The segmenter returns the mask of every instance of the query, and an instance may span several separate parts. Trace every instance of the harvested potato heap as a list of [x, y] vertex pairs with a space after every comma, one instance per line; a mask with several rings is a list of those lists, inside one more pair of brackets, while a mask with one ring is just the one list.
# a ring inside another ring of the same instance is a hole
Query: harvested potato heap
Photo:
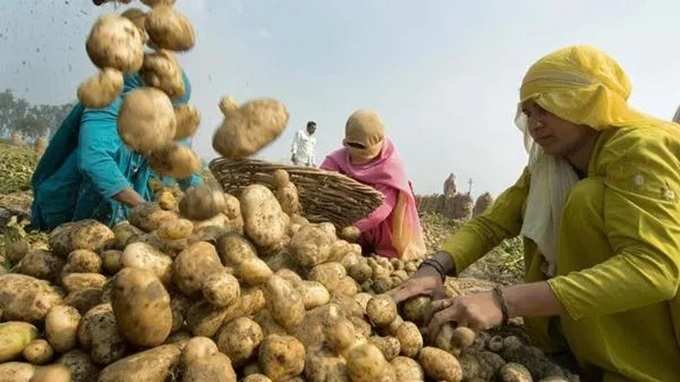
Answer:
[[[312, 224], [298, 215], [286, 215], [273, 192], [261, 185], [247, 186], [238, 198], [204, 186], [182, 192], [155, 184], [157, 202], [140, 205], [133, 210], [128, 220], [111, 229], [91, 219], [63, 225], [51, 232], [48, 250], [23, 248], [9, 257], [16, 265], [10, 273], [0, 276], [0, 381], [238, 381], [409, 381], [436, 381], [486, 380], [518, 381], [527, 368], [535, 377], [557, 375], [536, 357], [536, 351], [511, 338], [482, 337], [465, 328], [445, 327], [435, 343], [426, 345], [420, 332], [430, 300], [418, 297], [398, 308], [387, 295], [362, 293], [354, 276], [356, 264], [376, 264], [381, 273], [397, 262], [362, 258], [360, 246], [339, 238], [332, 223]], [[339, 236], [349, 239], [357, 239], [353, 229], [344, 229]]]

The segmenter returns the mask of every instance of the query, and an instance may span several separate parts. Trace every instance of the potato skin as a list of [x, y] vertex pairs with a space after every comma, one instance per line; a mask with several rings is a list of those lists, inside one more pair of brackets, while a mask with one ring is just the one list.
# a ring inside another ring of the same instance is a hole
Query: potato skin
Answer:
[[172, 268], [173, 262], [171, 258], [148, 244], [144, 243], [132, 243], [126, 247], [121, 258], [121, 262], [124, 267], [136, 268], [151, 271], [155, 276], [159, 278], [164, 285], [169, 285], [172, 277]]
[[415, 360], [403, 356], [399, 356], [392, 360], [391, 364], [394, 370], [398, 381], [402, 381], [425, 382], [425, 376], [424, 372], [419, 364]]
[[371, 322], [375, 325], [383, 327], [389, 325], [397, 316], [397, 309], [396, 305], [390, 296], [382, 294], [384, 295], [379, 295], [370, 300], [367, 305], [366, 312]]
[[57, 363], [66, 367], [70, 371], [72, 382], [88, 382], [96, 380], [99, 370], [92, 362], [87, 354], [80, 350], [72, 350], [62, 355], [58, 360]]
[[28, 363], [20, 362], [8, 362], [0, 364], [0, 382], [30, 382], [31, 379], [35, 372], [36, 367]]
[[65, 305], [60, 305], [52, 308], [48, 313], [45, 319], [45, 324], [46, 338], [57, 353], [64, 353], [72, 349], [76, 346], [78, 326], [81, 320], [81, 316], [77, 309], [71, 306]]
[[380, 381], [391, 367], [384, 357], [381, 351], [373, 344], [366, 342], [350, 349], [346, 357], [350, 377], [353, 382], [361, 382]]
[[395, 334], [395, 336], [399, 341], [401, 348], [401, 354], [407, 357], [413, 358], [417, 356], [423, 346], [423, 338], [417, 326], [411, 322], [405, 322], [400, 325]]
[[145, 21], [145, 28], [154, 44], [161, 48], [176, 51], [186, 51], [191, 49], [195, 43], [195, 32], [192, 25], [186, 17], [178, 12], [175, 8], [167, 5], [160, 4], [154, 7], [148, 14]]
[[42, 365], [47, 363], [51, 360], [54, 355], [54, 350], [47, 341], [41, 339], [37, 339], [32, 341], [28, 345], [23, 351], [23, 355], [25, 359], [29, 362], [34, 365]]
[[112, 103], [123, 90], [124, 80], [123, 73], [116, 69], [110, 68], [104, 68], [97, 74], [89, 78], [78, 87], [77, 92], [77, 97], [82, 104], [89, 108], [102, 108]]
[[17, 321], [11, 321], [9, 322], [0, 323], [0, 363], [10, 361], [18, 358], [29, 344], [38, 337], [38, 331], [36, 327], [28, 323]]
[[0, 308], [3, 312], [3, 319], [7, 321], [17, 320], [18, 321], [35, 322], [42, 321], [52, 307], [63, 303], [63, 297], [61, 293], [47, 282], [28, 276], [12, 273], [0, 275]]
[[269, 309], [276, 322], [286, 329], [291, 329], [303, 322], [305, 315], [305, 307], [302, 297], [296, 288], [288, 281], [278, 276], [274, 275], [269, 278], [266, 284], [265, 293]]
[[18, 273], [53, 282], [57, 282], [61, 271], [65, 264], [64, 260], [52, 254], [51, 252], [42, 250], [32, 250], [25, 255], [17, 265], [15, 272]]
[[239, 198], [244, 222], [244, 231], [257, 246], [263, 248], [273, 247], [280, 243], [285, 236], [288, 220], [277, 200], [272, 192], [267, 187], [256, 184], [247, 187], [243, 190]]
[[218, 352], [216, 353], [188, 364], [184, 371], [182, 382], [201, 382], [205, 381], [224, 382], [236, 382], [237, 380], [236, 374], [233, 369], [230, 359], [224, 354]]
[[231, 359], [235, 366], [240, 366], [252, 358], [261, 342], [263, 341], [264, 337], [261, 327], [254, 321], [246, 317], [240, 317], [225, 324], [220, 331], [217, 340], [217, 344], [220, 351], [225, 354]]
[[212, 305], [224, 307], [230, 305], [240, 297], [240, 286], [237, 279], [233, 276], [225, 271], [214, 273], [206, 278], [202, 289], [202, 293], [205, 299]]
[[111, 303], [118, 327], [124, 338], [131, 344], [144, 347], [153, 347], [164, 343], [171, 331], [173, 321], [169, 295], [157, 277], [148, 271], [132, 268], [124, 268], [114, 278]]
[[97, 381], [100, 382], [129, 382], [134, 381], [157, 382], [163, 382], [171, 380], [173, 369], [180, 363], [181, 351], [178, 345], [170, 344], [172, 345], [162, 345], [146, 351], [134, 354], [119, 360], [109, 365], [102, 370]]
[[127, 350], [127, 346], [117, 327], [115, 316], [110, 304], [101, 304], [89, 310], [82, 318], [78, 330], [78, 340], [83, 349], [89, 350], [91, 359], [95, 364], [102, 365], [107, 365], [123, 357]]
[[187, 365], [191, 363], [214, 354], [218, 352], [218, 347], [210, 338], [201, 336], [190, 338], [184, 347], [181, 359], [182, 364]]
[[62, 365], [55, 364], [44, 367], [37, 368], [30, 382], [72, 382], [71, 374], [70, 370], [66, 367]]
[[171, 143], [176, 131], [176, 123], [174, 109], [169, 97], [159, 89], [148, 87], [142, 87], [133, 90], [125, 95], [118, 117], [118, 132], [123, 142], [135, 152], [147, 154], [161, 149]]
[[132, 21], [124, 17], [114, 14], [110, 14], [99, 17], [93, 26], [88, 37], [86, 44], [86, 48], [88, 55], [94, 64], [100, 68], [115, 68], [122, 72], [136, 72], [141, 68], [143, 60], [144, 38], [141, 32]]
[[303, 344], [294, 337], [288, 336], [271, 335], [264, 339], [260, 346], [259, 355], [259, 363], [260, 367], [267, 376], [274, 381], [285, 380], [292, 378], [301, 374], [304, 368], [305, 354], [305, 349]]
[[223, 269], [221, 262], [213, 245], [206, 242], [198, 242], [191, 245], [176, 257], [173, 264], [173, 279], [174, 283], [181, 292], [189, 296], [201, 291], [204, 281], [211, 275]]
[[420, 351], [419, 358], [419, 362], [428, 377], [436, 380], [448, 382], [460, 382], [462, 379], [462, 369], [456, 357], [446, 351], [432, 347], [425, 347]]

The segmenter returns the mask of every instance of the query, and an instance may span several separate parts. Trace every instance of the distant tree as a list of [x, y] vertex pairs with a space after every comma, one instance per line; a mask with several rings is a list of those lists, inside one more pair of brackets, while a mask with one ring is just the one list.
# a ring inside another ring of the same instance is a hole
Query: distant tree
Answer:
[[10, 135], [14, 132], [18, 132], [26, 139], [32, 141], [40, 137], [49, 136], [59, 125], [73, 106], [73, 103], [58, 105], [32, 105], [26, 100], [15, 95], [11, 89], [7, 89], [0, 93], [0, 136], [6, 137]]

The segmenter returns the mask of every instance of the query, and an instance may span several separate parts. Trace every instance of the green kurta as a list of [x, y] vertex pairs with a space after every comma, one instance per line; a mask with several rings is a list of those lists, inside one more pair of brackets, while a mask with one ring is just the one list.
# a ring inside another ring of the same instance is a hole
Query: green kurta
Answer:
[[[549, 351], [560, 349], [559, 336], [551, 329], [559, 328], [574, 355], [586, 370], [600, 370], [603, 381], [680, 381], [680, 301], [676, 295], [680, 279], [680, 131], [665, 128], [640, 127], [605, 130], [601, 133], [591, 159], [587, 176], [572, 189], [564, 208], [561, 222], [556, 277], [547, 281], [567, 313], [558, 319], [527, 319], [527, 326], [538, 345]], [[462, 270], [505, 239], [519, 235], [529, 186], [529, 176], [526, 170], [519, 181], [503, 193], [486, 213], [472, 220], [446, 241], [442, 249], [452, 253], [457, 270]], [[533, 282], [547, 279], [540, 269], [543, 259], [533, 242], [525, 239], [526, 281]]]

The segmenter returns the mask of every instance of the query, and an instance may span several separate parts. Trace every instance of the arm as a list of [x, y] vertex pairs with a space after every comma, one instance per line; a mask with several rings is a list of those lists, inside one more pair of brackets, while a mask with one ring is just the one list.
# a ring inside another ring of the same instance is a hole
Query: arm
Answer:
[[190, 177], [183, 179], [178, 179], [177, 182], [180, 187], [180, 189], [184, 191], [189, 188], [191, 187], [195, 187], [200, 185], [203, 184], [203, 179], [200, 175], [196, 174], [192, 174]]
[[[680, 175], [678, 171], [678, 139], [655, 135], [641, 141], [632, 142], [621, 140], [620, 150], [609, 150], [621, 154], [606, 167], [604, 199], [604, 223], [609, 242], [616, 255], [606, 261], [587, 269], [551, 279], [548, 283], [572, 319], [613, 314], [668, 300], [676, 295], [680, 281], [680, 192]], [[636, 184], [636, 178], [644, 181]], [[669, 146], [676, 144], [675, 151]]]
[[320, 168], [327, 171], [331, 171], [340, 172], [340, 169], [338, 165], [333, 160], [328, 157], [326, 157], [324, 161], [321, 163]]
[[114, 158], [122, 144], [117, 132], [117, 119], [119, 107], [122, 102], [120, 98], [110, 105], [101, 109], [86, 109], [82, 114], [79, 141], [79, 148], [78, 165], [81, 173], [91, 179], [96, 189], [104, 198], [116, 200], [130, 206], [136, 205], [142, 198], [133, 189], [131, 184], [119, 168]]
[[367, 217], [355, 223], [354, 226], [358, 228], [362, 232], [368, 231], [376, 227], [389, 217], [397, 203], [399, 191], [390, 187], [382, 186], [376, 186], [375, 188], [384, 195], [384, 199], [382, 205], [377, 208]]
[[294, 156], [297, 154], [298, 148], [299, 146], [300, 132], [297, 132], [295, 135], [291, 148], [291, 155]]

